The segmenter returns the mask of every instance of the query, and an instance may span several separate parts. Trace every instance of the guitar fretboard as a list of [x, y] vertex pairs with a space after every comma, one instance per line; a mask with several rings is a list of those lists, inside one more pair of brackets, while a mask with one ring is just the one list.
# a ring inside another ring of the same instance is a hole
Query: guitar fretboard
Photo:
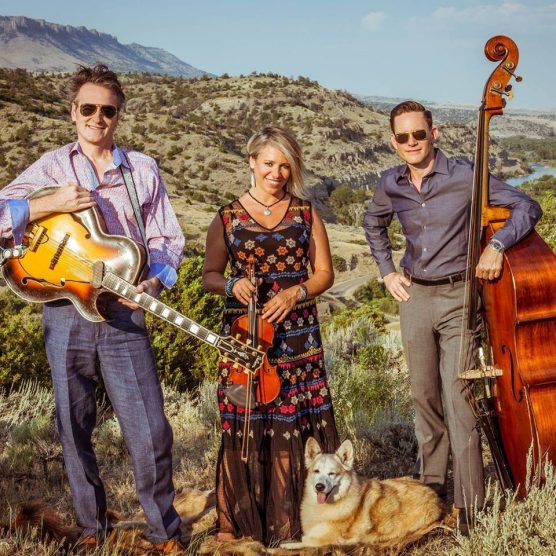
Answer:
[[177, 327], [188, 334], [216, 348], [231, 360], [252, 372], [260, 368], [264, 358], [264, 353], [233, 338], [227, 337], [223, 338], [192, 320], [146, 293], [136, 293], [134, 285], [107, 271], [102, 278], [102, 286], [109, 291], [138, 305], [148, 312]]
[[145, 310], [155, 315], [191, 335], [212, 346], [217, 347], [220, 337], [208, 329], [188, 318], [146, 293], [137, 293], [133, 285], [111, 273], [106, 273], [103, 279], [102, 284], [104, 287], [117, 295], [137, 304]]

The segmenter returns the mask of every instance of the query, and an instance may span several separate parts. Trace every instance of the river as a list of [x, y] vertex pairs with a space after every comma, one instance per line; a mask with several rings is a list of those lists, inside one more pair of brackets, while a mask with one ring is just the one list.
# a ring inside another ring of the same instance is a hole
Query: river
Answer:
[[519, 186], [526, 181], [534, 180], [543, 176], [544, 175], [548, 175], [556, 177], [556, 168], [547, 167], [540, 164], [531, 164], [531, 168], [535, 171], [527, 176], [523, 176], [507, 179], [504, 181], [513, 186]]

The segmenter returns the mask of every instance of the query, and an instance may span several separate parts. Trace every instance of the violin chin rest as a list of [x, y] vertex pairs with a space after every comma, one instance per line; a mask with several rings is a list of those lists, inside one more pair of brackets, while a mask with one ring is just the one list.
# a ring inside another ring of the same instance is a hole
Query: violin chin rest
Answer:
[[[247, 395], [248, 393], [247, 386], [242, 384], [231, 384], [225, 388], [225, 394], [229, 401], [236, 406], [247, 408]], [[252, 385], [251, 400], [250, 408], [252, 409], [256, 403], [255, 396], [255, 392], [254, 385]]]

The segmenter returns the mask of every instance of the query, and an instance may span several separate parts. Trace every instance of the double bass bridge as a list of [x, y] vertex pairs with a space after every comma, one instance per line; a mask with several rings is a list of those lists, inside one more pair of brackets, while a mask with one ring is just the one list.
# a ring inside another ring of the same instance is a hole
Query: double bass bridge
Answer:
[[470, 369], [465, 371], [460, 371], [457, 376], [462, 380], [475, 380], [493, 378], [499, 377], [503, 375], [503, 369], [495, 366], [487, 365], [486, 366], [474, 369]]

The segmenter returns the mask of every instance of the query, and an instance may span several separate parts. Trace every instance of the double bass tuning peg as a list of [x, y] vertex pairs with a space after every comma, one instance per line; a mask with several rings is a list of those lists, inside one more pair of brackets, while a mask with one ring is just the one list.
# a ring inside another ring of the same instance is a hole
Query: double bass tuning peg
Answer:
[[516, 82], [520, 82], [522, 81], [522, 77], [518, 75], [517, 75], [511, 70], [515, 67], [513, 66], [515, 65], [511, 64], [511, 67], [504, 67], [504, 70], [513, 77], [516, 81]]

